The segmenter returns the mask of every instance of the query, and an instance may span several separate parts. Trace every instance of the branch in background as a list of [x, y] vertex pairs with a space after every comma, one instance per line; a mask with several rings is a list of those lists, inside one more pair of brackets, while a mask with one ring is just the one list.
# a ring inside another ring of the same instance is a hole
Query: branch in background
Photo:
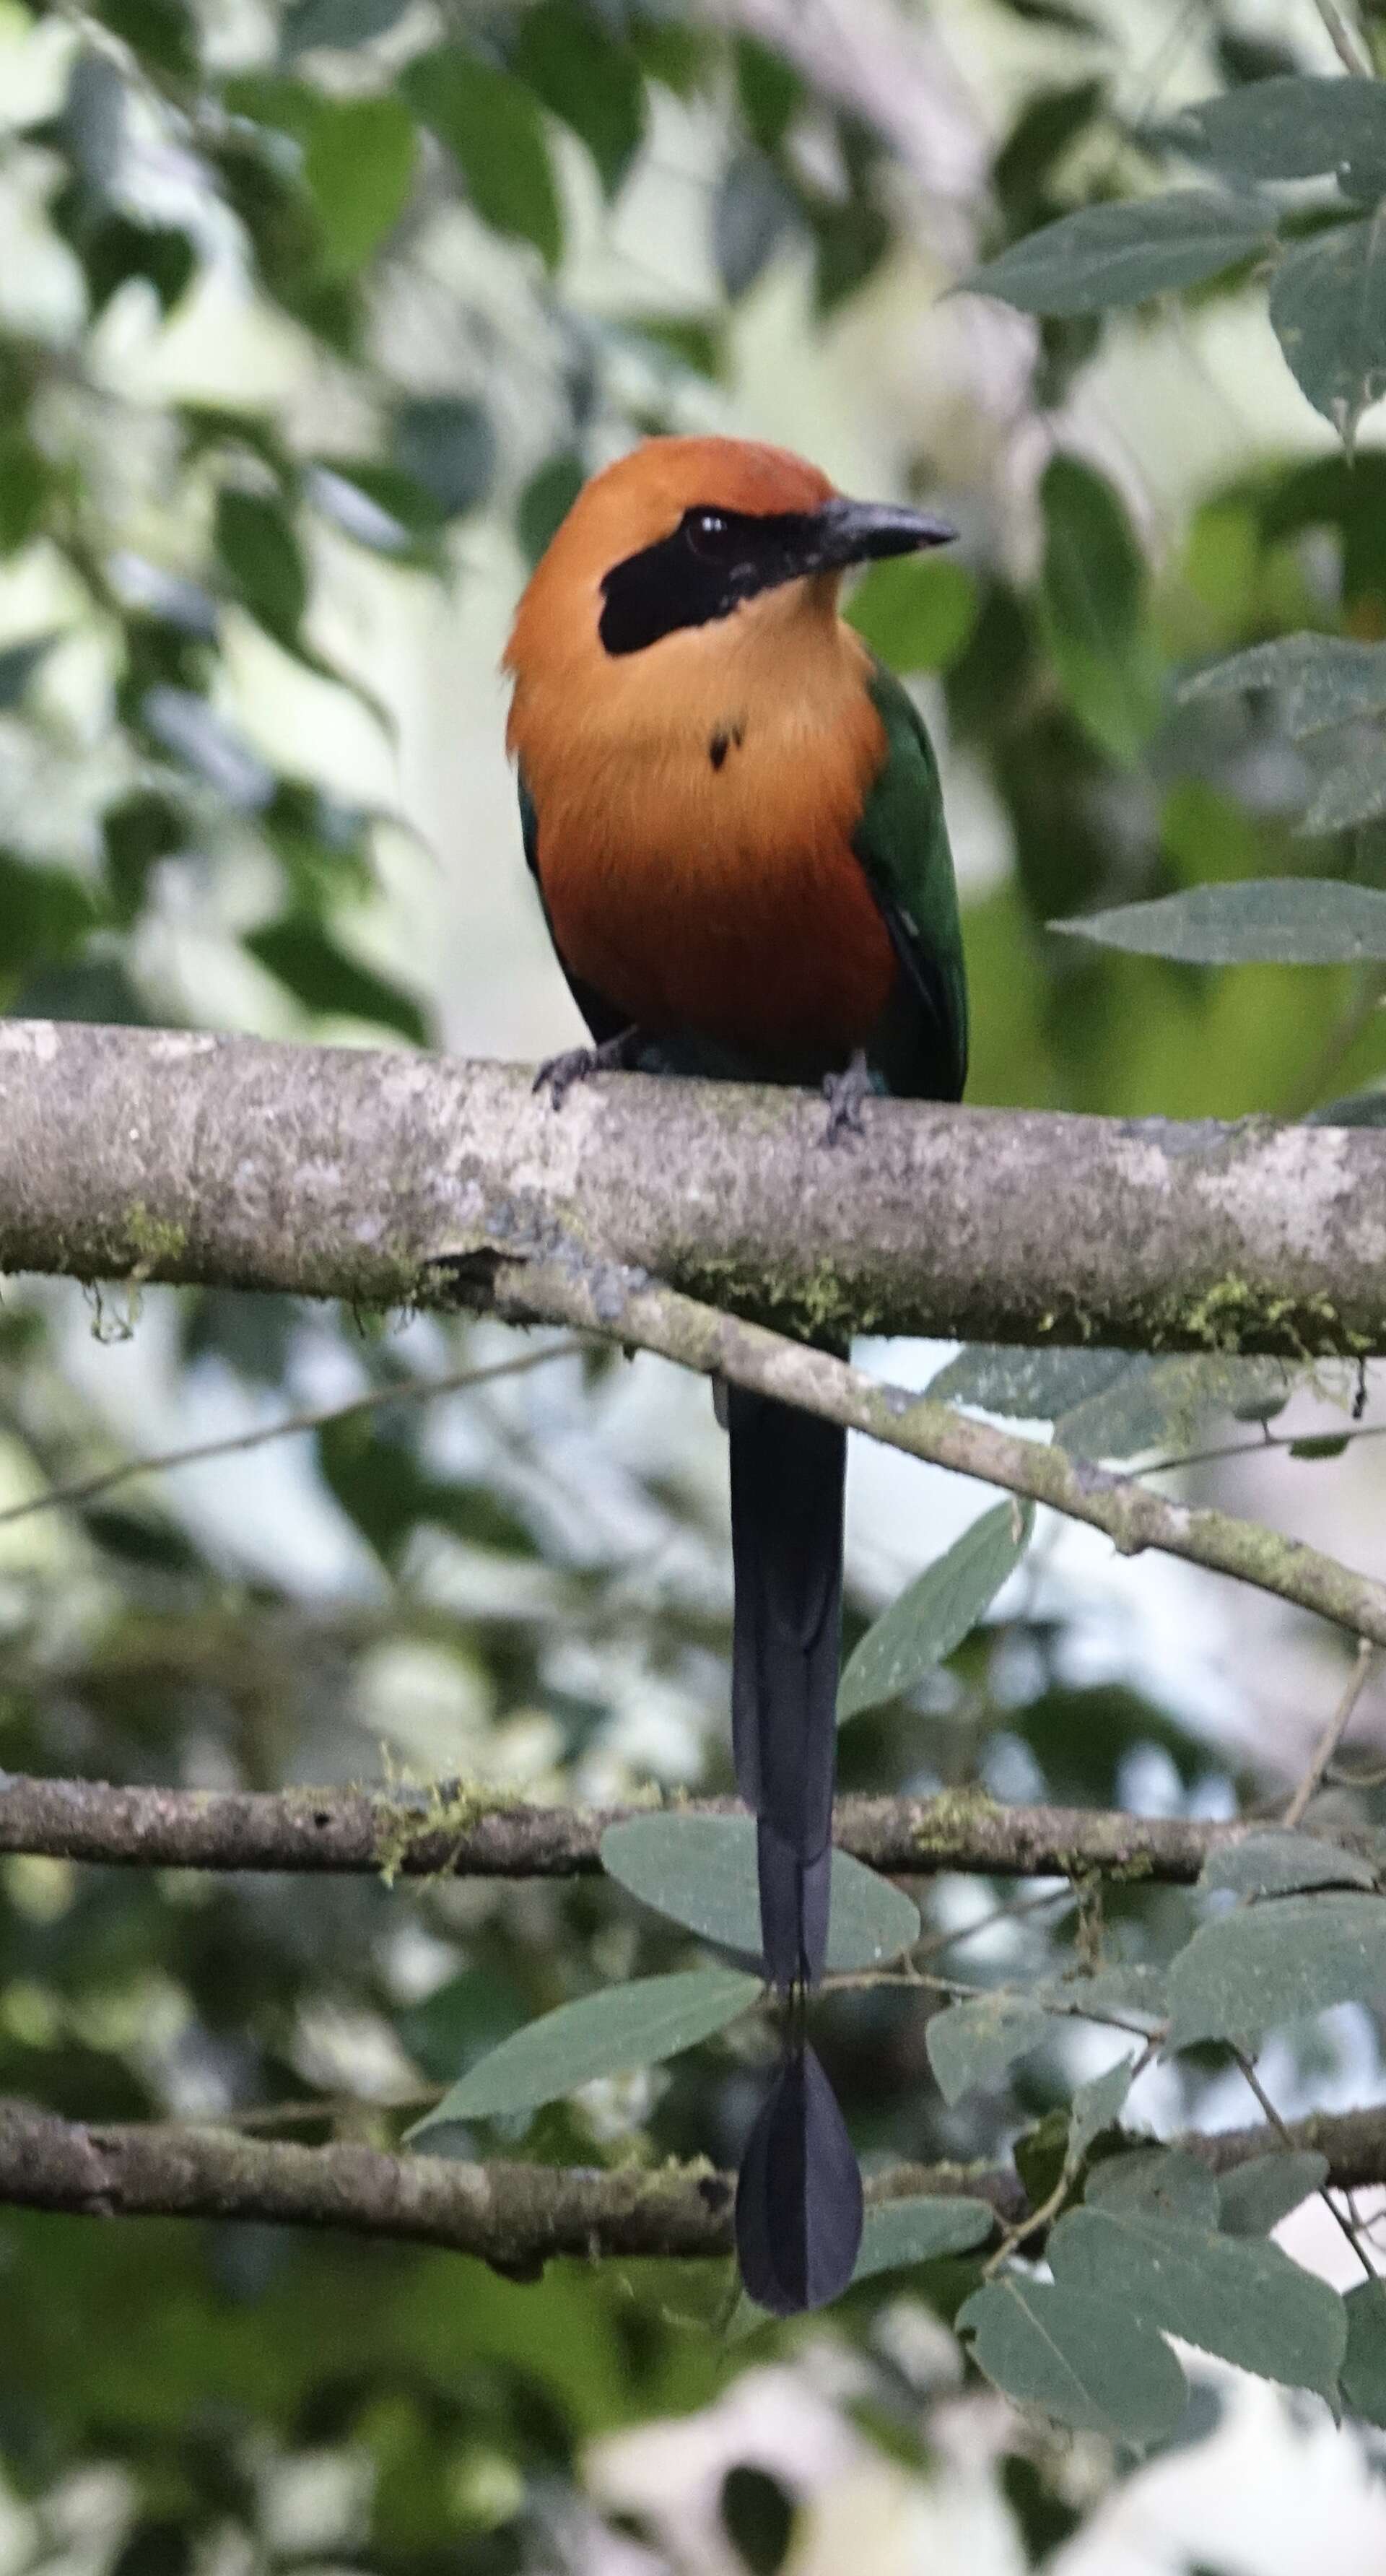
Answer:
[[[423, 2155], [397, 2156], [347, 2141], [318, 2147], [263, 2141], [219, 2129], [71, 2123], [21, 2103], [0, 2104], [0, 2203], [111, 2218], [161, 2215], [295, 2225], [426, 2244], [470, 2254], [520, 2277], [531, 2277], [553, 2256], [716, 2257], [730, 2252], [733, 2177], [706, 2169], [673, 2166], [595, 2171], [509, 2163], [481, 2165]], [[1330, 2161], [1330, 2183], [1348, 2189], [1386, 2181], [1386, 2109], [1310, 2117], [1288, 2130], [1292, 2146], [1318, 2148]], [[1010, 2171], [948, 2166], [900, 2166], [867, 2184], [870, 2200], [962, 2192], [990, 2200], [1003, 2221], [1024, 2213], [1024, 2199]], [[1216, 2172], [1226, 2172], [1279, 2144], [1275, 2130], [1260, 2127], [1182, 2140]]]
[[1345, 69], [1354, 76], [1372, 78], [1373, 65], [1368, 47], [1338, 0], [1315, 0], [1315, 5], [1328, 37]]
[[[516, 1879], [597, 1873], [601, 1837], [609, 1826], [652, 1811], [648, 1807], [578, 1810], [494, 1801], [474, 1785], [448, 1782], [416, 1794], [308, 1787], [278, 1793], [202, 1791], [0, 1776], [0, 1851], [126, 1866]], [[1103, 1875], [1184, 1884], [1195, 1882], [1209, 1854], [1264, 1826], [1041, 1806], [1001, 1808], [977, 1791], [950, 1791], [931, 1799], [848, 1797], [835, 1810], [836, 1844], [877, 1869], [899, 1876], [926, 1876], [945, 1871], [1025, 1877]], [[741, 1813], [734, 1801], [692, 1801], [677, 1810], [685, 1815]]]
[[583, 1272], [570, 1257], [562, 1261], [501, 1262], [488, 1270], [488, 1297], [510, 1319], [568, 1324], [655, 1352], [690, 1369], [741, 1385], [879, 1440], [915, 1457], [1051, 1507], [1104, 1533], [1127, 1555], [1151, 1548], [1237, 1579], [1299, 1608], [1314, 1612], [1375, 1645], [1386, 1645], [1386, 1586], [1295, 1540], [1221, 1511], [1169, 1502], [1130, 1476], [1118, 1475], [1043, 1443], [1017, 1436], [870, 1376], [827, 1354], [615, 1269]]
[[855, 1149], [824, 1151], [822, 1102], [803, 1092], [611, 1076], [572, 1093], [560, 1114], [530, 1092], [528, 1070], [428, 1057], [70, 1023], [0, 1024], [0, 1271], [197, 1282], [385, 1305], [418, 1302], [439, 1255], [486, 1262], [565, 1252], [645, 1271], [688, 1293], [800, 1332], [864, 1331], [994, 1340], [1363, 1356], [1386, 1349], [1386, 1132], [1102, 1119], [873, 1101]]
[[577, 1339], [568, 1339], [500, 1361], [425, 1378], [405, 1378], [374, 1389], [346, 1403], [289, 1415], [251, 1430], [144, 1457], [131, 1458], [109, 1468], [55, 1487], [0, 1511], [0, 1528], [50, 1510], [82, 1507], [141, 1476], [167, 1473], [227, 1456], [249, 1452], [278, 1440], [324, 1429], [405, 1404], [425, 1402], [533, 1371], [553, 1360], [581, 1354], [589, 1345]]

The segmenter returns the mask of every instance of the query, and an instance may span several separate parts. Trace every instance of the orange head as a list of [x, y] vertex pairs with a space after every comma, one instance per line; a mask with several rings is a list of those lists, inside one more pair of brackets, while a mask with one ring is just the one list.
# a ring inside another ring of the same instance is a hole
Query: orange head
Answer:
[[748, 628], [804, 613], [833, 618], [840, 575], [852, 564], [945, 542], [953, 531], [917, 511], [844, 499], [820, 470], [780, 447], [720, 437], [653, 438], [593, 478], [581, 491], [533, 575], [519, 606], [504, 662], [520, 682], [560, 679], [589, 688], [599, 674], [647, 657], [651, 675], [677, 686], [693, 638], [705, 653], [746, 641]]

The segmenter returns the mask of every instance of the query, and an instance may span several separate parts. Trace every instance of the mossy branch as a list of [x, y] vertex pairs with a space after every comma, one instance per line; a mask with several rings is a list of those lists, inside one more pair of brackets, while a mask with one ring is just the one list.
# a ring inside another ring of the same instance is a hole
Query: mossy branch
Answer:
[[[303, 1787], [279, 1792], [205, 1791], [9, 1776], [0, 1781], [0, 1851], [107, 1865], [233, 1871], [517, 1879], [570, 1877], [598, 1872], [600, 1839], [608, 1826], [651, 1811], [646, 1807], [577, 1810], [506, 1801], [476, 1784], [448, 1780], [419, 1791]], [[854, 1796], [839, 1801], [835, 1816], [836, 1844], [871, 1866], [899, 1877], [923, 1877], [944, 1871], [1023, 1877], [1099, 1876], [1186, 1884], [1195, 1881], [1210, 1854], [1256, 1828], [1248, 1824], [1044, 1806], [1002, 1807], [979, 1791], [953, 1790], [932, 1798]], [[730, 1800], [689, 1802], [677, 1811], [686, 1815], [740, 1813]]]
[[[425, 2155], [397, 2155], [349, 2141], [313, 2146], [260, 2140], [210, 2126], [75, 2124], [20, 2102], [0, 2103], [0, 2203], [111, 2218], [165, 2216], [281, 2224], [418, 2243], [474, 2255], [518, 2278], [533, 2278], [554, 2256], [708, 2258], [730, 2253], [733, 2177], [706, 2168], [671, 2166], [603, 2171], [514, 2163], [474, 2164]], [[1315, 2147], [1329, 2158], [1330, 2182], [1348, 2189], [1386, 2181], [1386, 2111], [1373, 2110], [1308, 2119], [1281, 2136], [1267, 2126], [1181, 2140], [1218, 2172], [1288, 2145]], [[1024, 2213], [1017, 2177], [1009, 2169], [905, 2165], [874, 2178], [867, 2191], [873, 2201], [959, 2191], [989, 2199], [1004, 2222]]]

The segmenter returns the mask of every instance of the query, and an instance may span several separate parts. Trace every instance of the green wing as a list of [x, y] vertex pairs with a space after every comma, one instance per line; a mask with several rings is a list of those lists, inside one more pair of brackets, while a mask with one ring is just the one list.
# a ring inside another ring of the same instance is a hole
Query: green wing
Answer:
[[882, 911], [903, 970], [904, 992], [881, 1039], [881, 1068], [894, 1092], [944, 1099], [961, 1097], [967, 1066], [967, 1000], [956, 886], [936, 760], [925, 726], [901, 682], [877, 662], [868, 687], [887, 734], [888, 752], [864, 807], [852, 845]]

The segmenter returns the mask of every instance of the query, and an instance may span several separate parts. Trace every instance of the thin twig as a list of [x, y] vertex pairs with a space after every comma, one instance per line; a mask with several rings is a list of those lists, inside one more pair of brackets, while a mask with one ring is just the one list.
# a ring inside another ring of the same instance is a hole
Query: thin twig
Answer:
[[584, 1339], [569, 1337], [538, 1350], [530, 1350], [506, 1360], [430, 1378], [413, 1378], [373, 1390], [342, 1405], [302, 1412], [245, 1432], [125, 1462], [0, 1510], [0, 1528], [46, 1511], [84, 1506], [138, 1476], [162, 1473], [248, 1451], [297, 1434], [314, 1432], [404, 1403], [418, 1403], [535, 1370], [554, 1360], [580, 1354], [591, 1345]]
[[1368, 52], [1349, 23], [1345, 13], [1336, 0], [1315, 0], [1317, 13], [1340, 60], [1348, 72], [1359, 77], [1373, 78], [1373, 66]]
[[[1265, 1456], [1268, 1452], [1293, 1450], [1307, 1438], [1320, 1436], [1302, 1433], [1274, 1435], [1267, 1430], [1261, 1438], [1236, 1442], [1150, 1461], [1140, 1471], [1143, 1476], [1173, 1472], [1246, 1456]], [[1351, 1427], [1327, 1435], [1346, 1444], [1386, 1436], [1386, 1423]]]
[[1377, 1659], [1377, 1652], [1365, 1639], [1359, 1641], [1351, 1673], [1338, 1703], [1325, 1727], [1308, 1765], [1284, 1811], [1281, 1821], [1286, 1829], [1298, 1826], [1332, 1763]]
[[[1260, 2081], [1253, 2062], [1245, 2052], [1234, 2047], [1232, 2053], [1245, 2080], [1268, 2121], [1287, 2150], [1294, 2151], [1301, 2142], [1282, 2117]], [[1341, 2211], [1325, 2183], [1318, 2195], [1370, 2279], [1376, 2278], [1375, 2269], [1364, 2250], [1358, 2224]]]
[[947, 1950], [993, 1929], [1000, 1924], [1021, 1920], [1037, 1912], [1059, 1904], [1070, 1908], [1076, 1901], [1072, 1888], [1063, 1886], [1011, 1901], [993, 1909], [977, 1920], [958, 1929], [937, 1934], [915, 1946], [910, 1958], [921, 1962], [935, 1957]]

